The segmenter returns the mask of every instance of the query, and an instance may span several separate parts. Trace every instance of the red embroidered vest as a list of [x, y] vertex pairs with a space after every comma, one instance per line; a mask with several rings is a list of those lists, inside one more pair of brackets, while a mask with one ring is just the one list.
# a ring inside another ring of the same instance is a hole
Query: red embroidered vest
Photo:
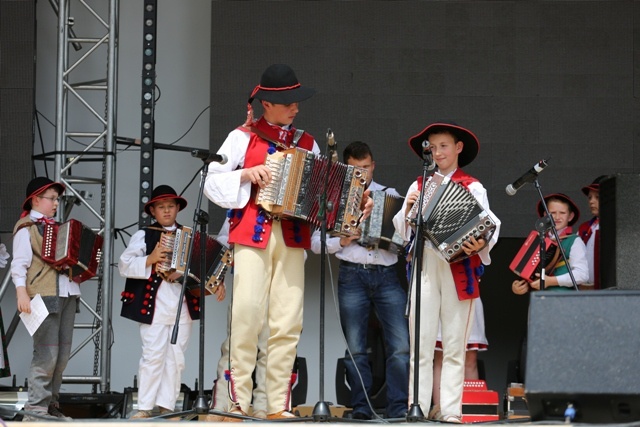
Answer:
[[[484, 271], [484, 267], [479, 256], [475, 255], [458, 262], [449, 264], [451, 269], [452, 276], [455, 284], [459, 300], [464, 300], [477, 298], [480, 296], [479, 291], [479, 280]], [[477, 179], [467, 174], [458, 168], [451, 177], [451, 180], [463, 186], [468, 189], [469, 184], [479, 181]], [[417, 179], [419, 191], [422, 186], [422, 175]]]
[[[244, 208], [232, 210], [228, 213], [230, 227], [229, 242], [262, 249], [266, 248], [271, 233], [272, 221], [254, 201], [258, 186], [253, 185], [249, 201]], [[272, 147], [280, 151], [286, 147], [291, 147], [296, 128], [285, 130], [280, 127], [269, 125], [262, 117], [252, 128], [238, 127], [241, 131], [249, 133], [250, 139], [244, 162], [244, 168], [249, 168], [258, 165], [264, 164], [268, 151]], [[311, 230], [309, 225], [304, 221], [292, 219], [281, 219], [281, 225], [285, 244], [289, 247], [309, 249], [310, 245]], [[313, 149], [314, 139], [311, 135], [305, 132], [298, 141], [297, 146], [310, 151]], [[263, 136], [268, 138], [272, 141], [265, 140]], [[261, 133], [260, 137], [256, 132]]]

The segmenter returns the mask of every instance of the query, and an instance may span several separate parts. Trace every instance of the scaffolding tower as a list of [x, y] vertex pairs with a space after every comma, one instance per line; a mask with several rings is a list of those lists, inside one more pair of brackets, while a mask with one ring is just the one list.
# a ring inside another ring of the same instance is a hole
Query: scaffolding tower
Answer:
[[[118, 20], [119, 0], [99, 0], [92, 5], [86, 0], [49, 0], [58, 15], [58, 49], [56, 87], [56, 124], [55, 152], [42, 154], [43, 160], [54, 160], [55, 180], [65, 184], [66, 192], [60, 203], [59, 211], [60, 221], [66, 221], [73, 207], [80, 207], [89, 218], [82, 221], [104, 237], [102, 260], [98, 274], [93, 280], [97, 281], [96, 302], [92, 305], [81, 299], [81, 304], [91, 313], [94, 322], [75, 325], [76, 329], [86, 329], [91, 332], [72, 350], [72, 357], [82, 348], [93, 341], [94, 347], [93, 373], [81, 375], [65, 375], [62, 382], [76, 384], [91, 384], [94, 392], [110, 392], [111, 357], [110, 353], [113, 285], [112, 269], [113, 259], [115, 202], [116, 107]], [[76, 120], [72, 126], [68, 117], [84, 117], [80, 126]], [[78, 25], [75, 19], [79, 17], [84, 20], [93, 20], [87, 25]], [[81, 171], [82, 176], [73, 175], [72, 168]], [[100, 197], [91, 203], [93, 195], [98, 193]], [[86, 79], [86, 75], [95, 73], [95, 78]], [[83, 30], [92, 34], [75, 35]]]

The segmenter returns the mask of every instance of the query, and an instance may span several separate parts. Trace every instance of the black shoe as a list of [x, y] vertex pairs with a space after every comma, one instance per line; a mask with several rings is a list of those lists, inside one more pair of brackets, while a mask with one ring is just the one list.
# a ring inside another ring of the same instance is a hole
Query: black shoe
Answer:
[[371, 416], [367, 414], [363, 413], [353, 413], [351, 418], [353, 419], [364, 420], [371, 420]]
[[59, 409], [58, 407], [52, 404], [48, 406], [48, 414], [55, 417], [59, 419], [59, 420], [70, 421], [72, 420], [72, 418], [64, 415]]

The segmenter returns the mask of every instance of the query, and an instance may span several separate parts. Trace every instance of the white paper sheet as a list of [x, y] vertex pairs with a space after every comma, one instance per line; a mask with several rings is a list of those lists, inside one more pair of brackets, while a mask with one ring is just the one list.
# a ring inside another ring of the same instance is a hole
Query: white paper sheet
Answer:
[[20, 313], [20, 317], [28, 331], [31, 336], [32, 336], [44, 320], [48, 315], [49, 313], [40, 294], [37, 294], [31, 301], [31, 313]]

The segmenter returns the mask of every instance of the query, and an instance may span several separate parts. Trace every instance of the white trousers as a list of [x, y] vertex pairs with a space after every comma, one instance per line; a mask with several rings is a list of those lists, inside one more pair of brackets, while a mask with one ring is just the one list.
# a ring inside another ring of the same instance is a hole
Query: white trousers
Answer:
[[[433, 378], [433, 361], [435, 344], [437, 339], [439, 322], [442, 328], [443, 361], [440, 398], [441, 412], [443, 416], [449, 415], [460, 416], [462, 411], [461, 405], [464, 380], [465, 350], [473, 319], [474, 300], [459, 301], [449, 264], [438, 257], [433, 249], [425, 247], [421, 279], [420, 312], [419, 359], [417, 363], [419, 370], [419, 390], [418, 403], [426, 414], [431, 405]], [[409, 319], [411, 350], [409, 389], [410, 403], [412, 403], [414, 378], [416, 363], [414, 353], [416, 343], [415, 330], [416, 286], [412, 286], [410, 319]]]
[[154, 324], [140, 324], [140, 334], [142, 342], [142, 355], [139, 363], [138, 384], [138, 409], [143, 410], [152, 410], [156, 405], [167, 409], [174, 409], [181, 385], [181, 375], [185, 367], [185, 359], [184, 354], [188, 345], [192, 323], [180, 323], [176, 344], [171, 344], [171, 337], [174, 325]]
[[234, 248], [234, 277], [230, 343], [231, 398], [245, 413], [250, 406], [253, 384], [251, 376], [256, 364], [258, 338], [267, 314], [269, 330], [267, 345], [266, 379], [267, 413], [272, 414], [284, 410], [290, 410], [290, 400], [291, 374], [296, 355], [296, 349], [302, 329], [304, 289], [304, 250], [300, 248], [290, 248], [285, 245], [280, 221], [274, 221], [269, 241], [265, 249], [259, 249], [236, 244]]

